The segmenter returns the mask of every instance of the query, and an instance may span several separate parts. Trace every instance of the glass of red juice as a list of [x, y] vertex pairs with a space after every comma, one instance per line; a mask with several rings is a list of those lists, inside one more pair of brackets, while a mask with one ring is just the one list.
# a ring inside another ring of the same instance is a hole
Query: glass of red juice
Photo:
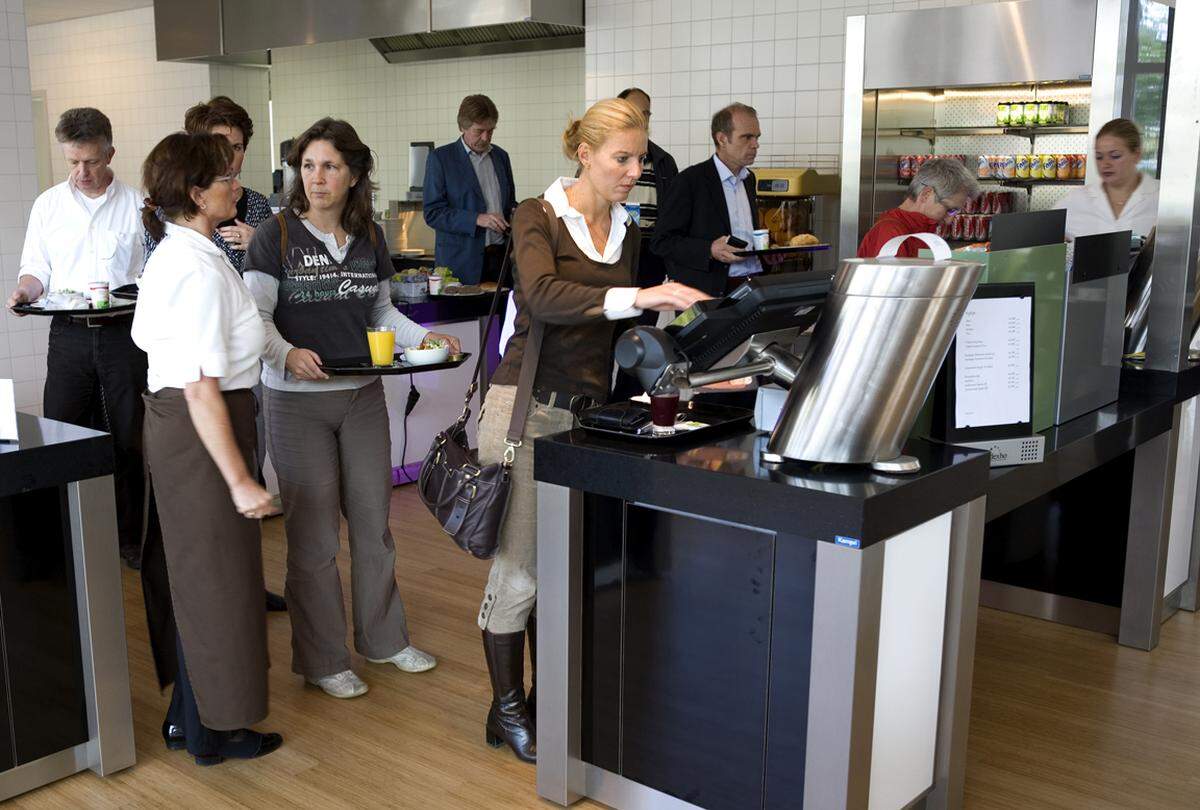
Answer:
[[679, 390], [664, 391], [651, 394], [652, 435], [674, 435], [679, 403]]

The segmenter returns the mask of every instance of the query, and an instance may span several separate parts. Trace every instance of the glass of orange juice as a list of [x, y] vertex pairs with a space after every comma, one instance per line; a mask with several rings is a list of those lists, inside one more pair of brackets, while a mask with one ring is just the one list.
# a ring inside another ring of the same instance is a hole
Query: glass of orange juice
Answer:
[[393, 365], [395, 350], [395, 332], [394, 327], [386, 326], [367, 327], [367, 335], [372, 365], [379, 367], [387, 367]]

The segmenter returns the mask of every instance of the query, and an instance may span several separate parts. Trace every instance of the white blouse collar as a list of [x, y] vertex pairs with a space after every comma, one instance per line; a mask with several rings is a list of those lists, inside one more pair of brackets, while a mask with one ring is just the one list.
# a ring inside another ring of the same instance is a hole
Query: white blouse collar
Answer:
[[543, 196], [563, 224], [578, 248], [585, 256], [594, 261], [605, 264], [614, 264], [620, 260], [624, 241], [630, 216], [621, 203], [611, 203], [611, 224], [607, 241], [602, 253], [597, 250], [590, 234], [586, 219], [583, 214], [571, 206], [565, 190], [579, 181], [574, 178], [559, 178], [546, 189]]
[[183, 226], [168, 221], [164, 223], [166, 236], [174, 236], [191, 241], [194, 245], [209, 253], [226, 258], [225, 254], [215, 243], [212, 239], [203, 235], [191, 228]]
[[[544, 198], [551, 206], [559, 218], [573, 218], [584, 219], [584, 215], [572, 207], [566, 195], [566, 189], [579, 182], [578, 178], [560, 177], [549, 186], [543, 194]], [[630, 216], [622, 204], [614, 202], [610, 205], [614, 224], [623, 226], [629, 221]]]
[[[1160, 181], [1149, 175], [1142, 172], [1141, 180], [1126, 204], [1142, 197], [1157, 194]], [[1104, 191], [1103, 181], [1086, 184], [1085, 189], [1094, 200], [1103, 201], [1107, 206], [1107, 198]]]

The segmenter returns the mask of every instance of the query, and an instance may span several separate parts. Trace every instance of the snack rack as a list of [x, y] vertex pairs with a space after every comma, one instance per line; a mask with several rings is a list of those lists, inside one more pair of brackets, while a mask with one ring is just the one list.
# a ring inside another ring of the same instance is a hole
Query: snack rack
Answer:
[[[1116, 72], [1104, 64], [1116, 51], [1116, 44], [1096, 41], [1120, 27], [1097, 23], [1098, 8], [1108, 8], [1095, 0], [1026, 0], [982, 5], [847, 18], [844, 87], [843, 162], [839, 236], [841, 246], [856, 245], [883, 212], [903, 202], [908, 182], [900, 177], [900, 161], [904, 155], [964, 155], [974, 175], [979, 155], [1088, 155], [1084, 176], [1047, 179], [987, 177], [979, 181], [985, 190], [1013, 191], [1014, 211], [1041, 210], [1056, 207], [1071, 186], [1083, 185], [1095, 169], [1090, 154], [1094, 131], [1114, 116]], [[1067, 102], [1068, 120], [1051, 126], [1008, 125], [997, 122], [997, 103], [1010, 101]], [[913, 59], [912, 42], [930, 43], [926, 58]]]

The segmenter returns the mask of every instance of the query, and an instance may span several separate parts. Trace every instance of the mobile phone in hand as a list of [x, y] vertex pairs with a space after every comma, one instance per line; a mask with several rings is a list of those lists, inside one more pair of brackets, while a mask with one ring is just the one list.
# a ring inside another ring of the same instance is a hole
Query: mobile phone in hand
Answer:
[[732, 247], [738, 249], [744, 249], [748, 247], [748, 242], [734, 236], [728, 236], [726, 242]]

